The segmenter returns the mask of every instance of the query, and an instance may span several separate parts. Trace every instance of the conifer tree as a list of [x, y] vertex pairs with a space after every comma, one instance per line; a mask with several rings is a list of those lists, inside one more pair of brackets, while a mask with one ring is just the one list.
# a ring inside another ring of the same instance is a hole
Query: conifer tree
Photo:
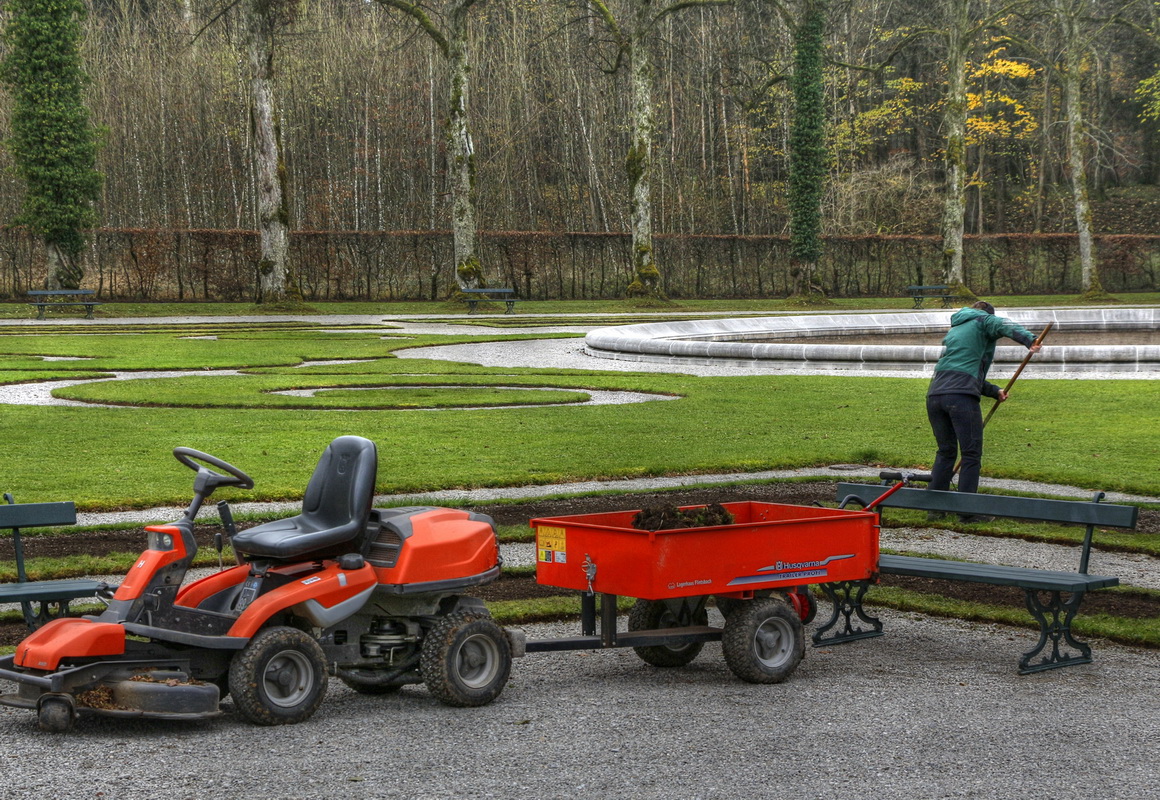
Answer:
[[26, 190], [18, 222], [24, 224], [44, 240], [47, 265], [46, 289], [77, 288], [84, 274], [78, 258], [85, 246], [85, 230], [97, 222], [93, 204], [100, 190], [102, 177], [95, 167], [98, 140], [82, 95], [88, 79], [81, 61], [82, 20], [87, 10], [82, 0], [8, 0], [5, 7], [10, 17], [2, 37], [7, 49], [0, 71], [12, 94], [11, 128], [7, 143]]
[[826, 10], [825, 0], [805, 0], [799, 24], [794, 33], [794, 70], [792, 83], [794, 99], [794, 113], [790, 139], [790, 162], [789, 203], [791, 216], [790, 233], [790, 248], [793, 261], [794, 294], [804, 296], [816, 293], [813, 283], [813, 275], [821, 255], [821, 205], [827, 168], [828, 152], [825, 139], [825, 115], [823, 69]]

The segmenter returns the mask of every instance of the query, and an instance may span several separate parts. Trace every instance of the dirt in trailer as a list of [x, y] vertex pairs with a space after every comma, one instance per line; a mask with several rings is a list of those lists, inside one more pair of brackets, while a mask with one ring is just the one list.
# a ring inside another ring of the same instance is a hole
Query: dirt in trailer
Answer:
[[[811, 482], [725, 486], [686, 490], [540, 500], [516, 504], [479, 505], [472, 509], [491, 515], [500, 525], [524, 525], [532, 518], [649, 509], [658, 514], [667, 508], [751, 500], [755, 501], [807, 505], [832, 502], [837, 486], [832, 482]], [[25, 558], [58, 557], [81, 553], [94, 556], [117, 552], [134, 554], [141, 551], [145, 538], [143, 529], [70, 534], [66, 536], [24, 536]], [[1024, 595], [1020, 589], [884, 575], [881, 584], [965, 600], [1024, 608]], [[1084, 600], [1082, 614], [1107, 614], [1131, 618], [1160, 617], [1160, 600], [1143, 594], [1092, 591]], [[505, 577], [487, 586], [476, 589], [473, 594], [489, 601], [524, 599], [575, 594], [571, 591], [538, 585], [531, 576]], [[0, 646], [16, 644], [28, 633], [22, 622], [0, 621]], [[1137, 532], [1160, 536], [1160, 511], [1141, 510]], [[199, 547], [211, 548], [216, 526], [198, 526]], [[13, 561], [10, 538], [0, 538], [0, 561]]]

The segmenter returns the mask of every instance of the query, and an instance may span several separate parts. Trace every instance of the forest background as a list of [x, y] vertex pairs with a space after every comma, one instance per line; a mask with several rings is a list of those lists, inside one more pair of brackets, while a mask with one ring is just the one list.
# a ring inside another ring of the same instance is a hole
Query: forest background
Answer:
[[[949, 12], [959, 0], [867, 0], [827, 4], [824, 84], [826, 164], [822, 209], [824, 248], [815, 280], [831, 295], [898, 294], [907, 284], [942, 282], [947, 83], [956, 59], [967, 67], [965, 283], [979, 293], [1080, 291], [1062, 76], [1071, 55], [1082, 90], [1082, 141], [1102, 283], [1108, 291], [1155, 290], [1160, 269], [1160, 189], [1160, 42], [1154, 1], [1054, 0], [973, 3], [969, 42], [952, 42]], [[187, 0], [89, 0], [83, 49], [92, 119], [101, 129], [99, 223], [83, 255], [90, 285], [109, 298], [250, 300], [255, 292], [257, 182], [251, 148], [249, 69], [236, 5]], [[277, 30], [275, 81], [294, 280], [306, 299], [436, 299], [454, 288], [446, 137], [448, 64], [435, 42], [395, 8], [358, 0], [300, 0]], [[621, 297], [631, 277], [629, 171], [631, 96], [626, 69], [613, 70], [618, 51], [594, 4], [561, 0], [488, 0], [469, 7], [470, 121], [482, 271], [490, 285], [515, 285], [526, 298]], [[791, 291], [788, 186], [795, 15], [806, 3], [739, 0], [726, 6], [692, 4], [659, 20], [649, 35], [655, 116], [652, 206], [658, 264], [667, 296], [773, 296]], [[0, 296], [17, 297], [43, 279], [37, 244], [18, 226], [0, 230]], [[16, 219], [22, 190], [10, 168], [0, 172], [0, 221]], [[1080, 35], [1069, 39], [1057, 11], [1070, 6]], [[7, 130], [9, 103], [3, 98], [0, 125]]]

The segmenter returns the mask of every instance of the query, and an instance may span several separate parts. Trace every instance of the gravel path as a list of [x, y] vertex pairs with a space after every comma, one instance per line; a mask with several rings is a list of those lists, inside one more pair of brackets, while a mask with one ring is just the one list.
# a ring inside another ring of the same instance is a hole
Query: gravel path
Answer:
[[[406, 800], [478, 798], [712, 798], [721, 800], [801, 796], [854, 799], [1052, 797], [1141, 798], [1155, 796], [1155, 687], [1160, 678], [1157, 654], [1098, 642], [1094, 665], [1020, 677], [1014, 671], [1017, 654], [1032, 644], [1030, 632], [936, 619], [884, 610], [887, 636], [836, 647], [812, 649], [787, 683], [771, 686], [748, 685], [731, 676], [713, 643], [689, 667], [669, 671], [646, 666], [629, 650], [532, 654], [516, 662], [510, 684], [495, 704], [479, 709], [453, 709], [440, 705], [418, 686], [391, 697], [364, 697], [333, 681], [326, 702], [312, 720], [296, 726], [260, 729], [242, 721], [227, 701], [225, 716], [195, 725], [85, 719], [66, 737], [40, 733], [31, 713], [0, 708], [3, 798], [143, 800], [158, 798], [400, 798]], [[526, 628], [530, 639], [576, 634], [572, 625], [537, 625]]]

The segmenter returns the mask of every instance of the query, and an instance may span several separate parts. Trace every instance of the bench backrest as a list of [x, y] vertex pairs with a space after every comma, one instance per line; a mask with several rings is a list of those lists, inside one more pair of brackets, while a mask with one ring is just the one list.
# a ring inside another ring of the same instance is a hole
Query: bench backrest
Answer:
[[[1087, 529], [1082, 548], [1079, 572], [1086, 573], [1090, 554], [1091, 541], [1095, 526], [1135, 529], [1139, 510], [1135, 506], [1101, 503], [1104, 493], [1098, 491], [1091, 501], [1072, 501], [910, 488], [903, 488], [896, 491], [883, 501], [881, 506], [971, 515], [979, 514], [1040, 521], [1087, 525]], [[889, 489], [889, 484], [870, 484], [838, 483], [837, 501], [844, 506], [848, 502], [855, 502], [863, 506], [870, 504]]]
[[907, 292], [932, 291], [944, 291], [949, 290], [950, 286], [948, 285], [912, 285], [907, 287]]
[[67, 290], [29, 290], [27, 293], [28, 296], [44, 296], [48, 297], [57, 296], [85, 296], [94, 295], [96, 291], [89, 289]]
[[12, 494], [4, 493], [5, 504], [0, 504], [0, 529], [11, 529], [17, 569], [18, 582], [27, 582], [27, 576], [25, 570], [23, 549], [20, 534], [20, 528], [72, 525], [76, 523], [75, 503], [68, 501], [42, 503], [14, 504]]

